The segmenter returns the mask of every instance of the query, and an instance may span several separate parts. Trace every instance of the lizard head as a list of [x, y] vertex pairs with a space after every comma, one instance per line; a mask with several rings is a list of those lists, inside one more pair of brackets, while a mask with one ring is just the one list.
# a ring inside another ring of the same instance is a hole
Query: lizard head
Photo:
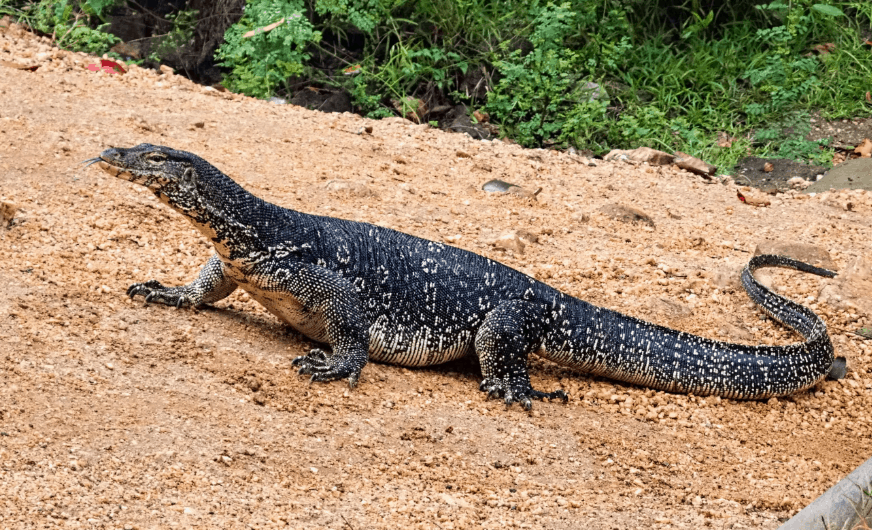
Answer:
[[112, 176], [144, 186], [150, 190], [162, 201], [183, 212], [189, 212], [198, 208], [204, 188], [208, 186], [208, 176], [218, 171], [202, 159], [190, 153], [144, 143], [131, 148], [111, 148], [102, 152], [99, 157], [85, 161], [89, 164], [96, 164]]

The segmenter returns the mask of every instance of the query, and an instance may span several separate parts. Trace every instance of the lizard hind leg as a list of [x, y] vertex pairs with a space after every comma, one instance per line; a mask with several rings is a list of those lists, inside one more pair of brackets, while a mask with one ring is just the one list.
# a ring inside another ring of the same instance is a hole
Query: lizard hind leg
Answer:
[[502, 303], [487, 315], [475, 337], [475, 348], [480, 360], [483, 376], [480, 390], [487, 393], [489, 397], [502, 397], [507, 405], [517, 402], [526, 410], [532, 409], [532, 399], [569, 399], [564, 391], [542, 392], [532, 388], [527, 367], [527, 357], [540, 346], [544, 331], [541, 324], [541, 316], [545, 309], [535, 303], [515, 300]]

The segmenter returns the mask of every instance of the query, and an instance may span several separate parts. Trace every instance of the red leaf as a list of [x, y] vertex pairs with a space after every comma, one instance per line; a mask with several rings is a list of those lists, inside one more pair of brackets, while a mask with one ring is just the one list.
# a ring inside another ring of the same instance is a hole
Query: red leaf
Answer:
[[109, 60], [101, 59], [101, 65], [103, 69], [107, 71], [114, 70], [114, 72], [109, 73], [118, 73], [123, 74], [127, 72], [119, 63]]

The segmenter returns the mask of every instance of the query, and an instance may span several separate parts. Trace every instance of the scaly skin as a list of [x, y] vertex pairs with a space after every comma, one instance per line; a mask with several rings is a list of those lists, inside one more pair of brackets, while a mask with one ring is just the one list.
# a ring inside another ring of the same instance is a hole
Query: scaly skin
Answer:
[[752, 273], [758, 267], [781, 266], [830, 277], [836, 274], [779, 256], [755, 256], [741, 275], [748, 294], [772, 316], [802, 334], [806, 342], [784, 346], [748, 346], [715, 341], [659, 326], [575, 299], [502, 264], [464, 250], [373, 225], [307, 214], [277, 206], [256, 198], [199, 156], [145, 143], [129, 149], [109, 149], [91, 161], [118, 178], [148, 187], [158, 198], [189, 219], [214, 244], [216, 252], [192, 284], [168, 288], [153, 280], [131, 286], [128, 295], [183, 308], [215, 302], [241, 287], [273, 313], [308, 337], [330, 345], [331, 354], [318, 349], [293, 361], [316, 381], [347, 379], [354, 386], [369, 359], [408, 366], [424, 366], [446, 362], [474, 352], [480, 357], [483, 375], [480, 390], [529, 409], [534, 398], [567, 399], [564, 391], [542, 392], [532, 389], [526, 364], [530, 352], [575, 369], [667, 391], [745, 399], [759, 399], [788, 394], [810, 387], [826, 376], [834, 365], [833, 349], [823, 322], [811, 310], [773, 293], [754, 280]]

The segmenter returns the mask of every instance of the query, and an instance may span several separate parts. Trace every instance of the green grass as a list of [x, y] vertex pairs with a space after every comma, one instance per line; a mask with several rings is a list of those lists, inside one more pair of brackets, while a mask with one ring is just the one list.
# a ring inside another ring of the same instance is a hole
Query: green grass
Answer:
[[[872, 29], [872, 2], [824, 0], [795, 0], [760, 3], [756, 0], [717, 3], [632, 0], [591, 0], [495, 2], [488, 0], [248, 0], [244, 17], [228, 29], [217, 56], [227, 70], [226, 86], [261, 98], [309, 84], [348, 89], [359, 112], [375, 117], [396, 113], [391, 102], [419, 98], [429, 103], [466, 103], [472, 108], [486, 109], [504, 134], [526, 146], [587, 149], [599, 154], [614, 148], [648, 147], [689, 153], [730, 172], [737, 159], [746, 155], [773, 156], [826, 164], [833, 154], [827, 144], [805, 141], [811, 113], [830, 119], [872, 116], [872, 105], [865, 97], [872, 84], [872, 49], [863, 43]], [[10, 14], [45, 32], [69, 36], [66, 46], [89, 50], [105, 49], [113, 41], [99, 30], [107, 11], [117, 0], [0, 0], [0, 13]], [[183, 5], [176, 17], [181, 42], [194, 33], [197, 14]], [[286, 23], [268, 32], [245, 38], [247, 32], [282, 20]], [[718, 147], [718, 135], [735, 138], [729, 146]], [[599, 85], [605, 92], [592, 101], [591, 84]], [[829, 54], [819, 54], [814, 46], [833, 43]], [[469, 83], [478, 83], [487, 89], [471, 93]], [[354, 66], [357, 76], [343, 75], [343, 68]], [[315, 61], [329, 56], [329, 68]]]

